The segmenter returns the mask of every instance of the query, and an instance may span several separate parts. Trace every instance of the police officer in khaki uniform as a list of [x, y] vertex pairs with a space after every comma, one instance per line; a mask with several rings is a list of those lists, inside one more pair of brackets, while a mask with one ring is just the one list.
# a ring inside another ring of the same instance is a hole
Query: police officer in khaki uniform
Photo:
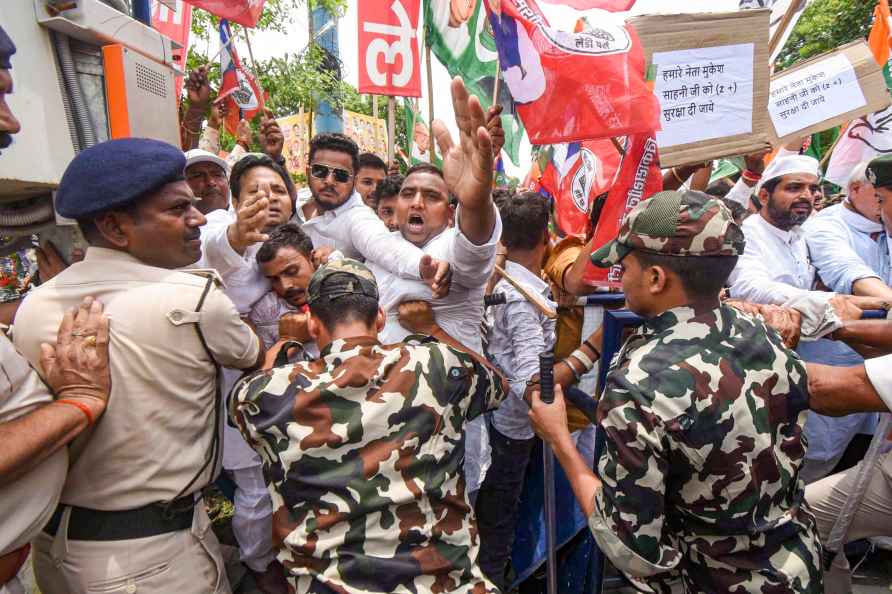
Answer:
[[36, 367], [42, 343], [52, 339], [64, 312], [90, 294], [104, 303], [110, 322], [111, 393], [109, 406], [90, 432], [72, 443], [69, 472], [56, 513], [34, 542], [36, 579], [43, 594], [78, 594], [97, 591], [172, 594], [230, 593], [219, 548], [199, 494], [218, 472], [222, 415], [219, 393], [219, 366], [246, 369], [256, 366], [262, 356], [260, 343], [212, 276], [174, 271], [200, 259], [199, 228], [205, 221], [183, 176], [186, 159], [174, 146], [148, 139], [121, 139], [98, 144], [78, 154], [66, 170], [57, 193], [57, 209], [61, 215], [76, 219], [90, 245], [83, 261], [74, 264], [26, 297], [16, 316], [15, 346]]
[[78, 309], [66, 312], [54, 346], [45, 345], [41, 365], [46, 377], [46, 385], [16, 350], [7, 337], [0, 334], [0, 439], [0, 450], [0, 594], [25, 594], [25, 588], [17, 576], [29, 555], [29, 543], [46, 523], [57, 506], [68, 468], [67, 444], [92, 427], [106, 409], [110, 383], [108, 365], [108, 322], [102, 313], [102, 304], [87, 297]]

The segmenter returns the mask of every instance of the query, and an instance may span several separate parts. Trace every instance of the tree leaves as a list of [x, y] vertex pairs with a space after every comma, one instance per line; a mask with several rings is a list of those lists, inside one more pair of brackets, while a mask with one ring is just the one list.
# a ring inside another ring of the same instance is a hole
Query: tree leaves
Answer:
[[867, 38], [872, 22], [872, 16], [876, 2], [869, 0], [815, 0], [804, 12], [779, 56], [776, 63], [776, 71], [781, 71], [799, 62], [828, 51], [855, 40]]

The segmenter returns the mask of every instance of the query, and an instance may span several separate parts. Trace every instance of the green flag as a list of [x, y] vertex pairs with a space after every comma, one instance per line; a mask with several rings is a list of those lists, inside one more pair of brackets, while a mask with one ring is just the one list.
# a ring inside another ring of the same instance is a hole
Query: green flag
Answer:
[[832, 148], [840, 134], [840, 128], [836, 127], [812, 135], [808, 148], [804, 154], [813, 157], [821, 162], [828, 150]]
[[[434, 140], [430, 138], [430, 128], [421, 114], [417, 101], [404, 97], [404, 108], [406, 115], [406, 136], [408, 145], [405, 149], [405, 153], [408, 158], [410, 166], [420, 163], [431, 162], [430, 153], [430, 147]], [[438, 166], [442, 165], [442, 158], [437, 154], [432, 162]]]
[[[497, 51], [492, 33], [488, 26], [486, 11], [481, 0], [477, 0], [470, 14], [463, 13], [460, 6], [457, 10], [453, 8], [454, 2], [443, 0], [424, 0], [424, 18], [427, 43], [438, 60], [444, 65], [451, 76], [461, 76], [469, 92], [477, 96], [485, 110], [491, 107], [495, 80], [499, 72]], [[504, 112], [501, 118], [505, 136], [504, 150], [514, 164], [519, 165], [519, 147], [524, 130], [518, 116]], [[500, 84], [499, 102], [508, 110], [512, 103], [505, 84]]]
[[719, 159], [716, 164], [709, 181], [709, 185], [719, 180], [736, 174], [745, 168], [742, 158], [738, 157], [728, 159]]

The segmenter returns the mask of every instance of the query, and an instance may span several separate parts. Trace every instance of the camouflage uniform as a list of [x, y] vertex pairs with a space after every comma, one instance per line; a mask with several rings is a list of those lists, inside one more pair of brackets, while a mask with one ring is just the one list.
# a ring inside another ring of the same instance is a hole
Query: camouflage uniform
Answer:
[[[650, 320], [627, 342], [612, 363], [599, 409], [599, 420], [607, 435], [607, 446], [598, 468], [604, 486], [597, 493], [589, 525], [603, 552], [644, 592], [669, 592], [668, 580], [681, 575], [686, 592], [709, 593], [739, 592], [773, 594], [821, 592], [820, 552], [814, 519], [804, 502], [803, 484], [798, 477], [806, 446], [802, 431], [808, 405], [805, 365], [764, 323], [723, 305], [715, 309], [674, 308]], [[592, 257], [601, 266], [617, 264], [630, 248], [669, 255], [704, 256], [732, 256], [742, 251], [743, 239], [725, 206], [703, 194], [666, 192], [644, 202], [631, 213], [618, 238]]]
[[[428, 338], [413, 338], [403, 344], [383, 346], [371, 337], [335, 341], [323, 350], [321, 359], [278, 367], [243, 380], [233, 391], [232, 416], [248, 442], [260, 453], [274, 506], [273, 537], [292, 587], [299, 593], [421, 592], [480, 593], [497, 591], [477, 567], [478, 538], [461, 471], [464, 454], [463, 429], [465, 422], [497, 406], [506, 394], [498, 376], [466, 354]], [[377, 296], [373, 275], [361, 264], [344, 259], [317, 270], [309, 286], [309, 301], [322, 297], [334, 298], [356, 292]], [[339, 272], [341, 281], [322, 285]]]

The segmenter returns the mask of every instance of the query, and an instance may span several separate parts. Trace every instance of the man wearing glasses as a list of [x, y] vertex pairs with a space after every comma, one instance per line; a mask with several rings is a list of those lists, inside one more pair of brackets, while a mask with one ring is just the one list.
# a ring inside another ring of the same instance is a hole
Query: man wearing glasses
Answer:
[[316, 249], [329, 248], [339, 250], [345, 257], [373, 262], [401, 278], [422, 280], [430, 286], [435, 295], [442, 296], [448, 291], [449, 275], [449, 264], [425, 254], [412, 244], [392, 235], [375, 213], [365, 205], [355, 187], [355, 175], [359, 167], [359, 148], [353, 140], [342, 134], [318, 134], [311, 141], [306, 174], [311, 195], [310, 199], [297, 205], [296, 216]]

